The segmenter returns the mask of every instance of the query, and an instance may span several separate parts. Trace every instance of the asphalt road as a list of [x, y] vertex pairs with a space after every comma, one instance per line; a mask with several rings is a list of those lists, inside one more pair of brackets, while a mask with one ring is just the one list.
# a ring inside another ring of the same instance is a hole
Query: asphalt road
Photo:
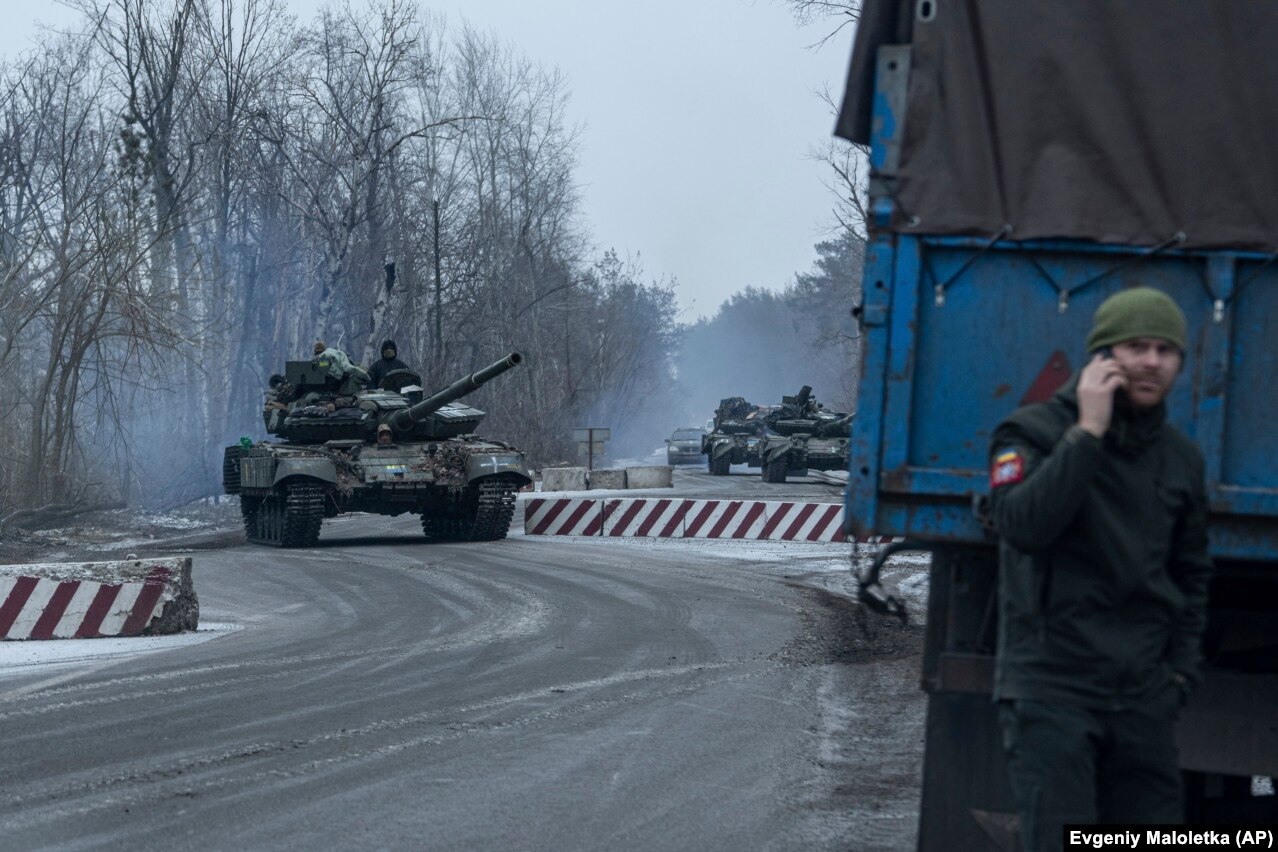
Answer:
[[912, 849], [917, 811], [924, 702], [917, 688], [920, 630], [876, 621], [835, 593], [831, 568], [847, 551], [757, 544], [730, 552], [731, 543], [512, 538], [499, 543], [430, 545], [409, 516], [328, 521], [318, 548], [294, 551], [242, 546], [196, 554], [195, 569], [203, 620], [240, 628], [213, 640], [123, 660], [9, 677], [1, 681], [0, 845], [5, 849], [346, 849], [571, 850]]
[[710, 497], [729, 496], [733, 499], [794, 500], [821, 502], [842, 502], [846, 486], [845, 482], [836, 484], [813, 475], [788, 477], [785, 483], [767, 483], [762, 480], [760, 470], [742, 465], [733, 466], [729, 475], [722, 477], [710, 475], [704, 465], [676, 467], [674, 471], [675, 490], [695, 492], [699, 496]]
[[[640, 496], [769, 500], [820, 502], [843, 502], [846, 482], [834, 483], [814, 475], [789, 477], [785, 483], [764, 483], [758, 469], [740, 465], [733, 466], [728, 476], [712, 476], [704, 464], [676, 466], [673, 471], [673, 488], [608, 492], [609, 496]], [[590, 492], [570, 492], [583, 496]]]

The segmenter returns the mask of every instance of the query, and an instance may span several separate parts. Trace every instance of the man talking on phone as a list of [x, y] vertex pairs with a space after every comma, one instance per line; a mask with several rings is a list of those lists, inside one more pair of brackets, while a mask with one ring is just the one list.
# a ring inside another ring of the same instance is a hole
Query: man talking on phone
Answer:
[[1027, 852], [1061, 849], [1063, 824], [1182, 822], [1183, 798], [1174, 731], [1178, 711], [1201, 676], [1201, 644], [1212, 565], [1208, 555], [1203, 457], [1195, 445], [1166, 421], [1166, 396], [1181, 372], [1188, 335], [1184, 313], [1165, 293], [1141, 286], [1119, 292], [1101, 303], [1086, 341], [1089, 361], [1050, 401], [1023, 406], [996, 428], [991, 444], [991, 505], [1000, 543], [1000, 605], [995, 687], [1003, 738]]

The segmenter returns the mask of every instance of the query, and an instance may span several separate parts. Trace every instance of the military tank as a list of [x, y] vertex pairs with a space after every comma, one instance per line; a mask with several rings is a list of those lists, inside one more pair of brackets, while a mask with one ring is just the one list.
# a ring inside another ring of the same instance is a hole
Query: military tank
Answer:
[[747, 402], [743, 397], [723, 398], [715, 412], [711, 431], [703, 436], [701, 453], [707, 456], [707, 466], [710, 474], [720, 476], [729, 475], [731, 465], [744, 463], [757, 469], [761, 464], [759, 452], [762, 437], [766, 429], [765, 418], [768, 408]]
[[247, 437], [224, 450], [223, 491], [240, 496], [245, 532], [250, 542], [281, 547], [306, 547], [317, 543], [323, 519], [355, 511], [391, 515], [420, 513], [424, 535], [435, 540], [492, 541], [507, 536], [518, 490], [532, 482], [523, 453], [505, 442], [476, 437], [473, 432], [486, 414], [457, 400], [522, 362], [519, 353], [514, 353], [424, 398], [419, 375], [409, 369], [388, 372], [377, 389], [363, 389], [359, 374], [335, 375], [329, 363], [320, 360], [287, 362], [284, 375], [273, 376], [263, 413], [267, 431], [278, 439], [255, 442]]
[[788, 475], [806, 475], [809, 469], [824, 470], [847, 469], [849, 462], [849, 438], [853, 415], [828, 411], [812, 395], [812, 387], [804, 385], [796, 396], [783, 396], [781, 404], [766, 415], [767, 432], [762, 440], [760, 451], [763, 482], [784, 483]]

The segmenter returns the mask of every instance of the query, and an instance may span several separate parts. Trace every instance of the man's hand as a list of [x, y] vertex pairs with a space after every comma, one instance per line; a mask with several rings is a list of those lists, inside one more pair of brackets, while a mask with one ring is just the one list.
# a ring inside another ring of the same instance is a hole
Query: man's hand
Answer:
[[1100, 439], [1108, 429], [1112, 419], [1114, 394], [1121, 387], [1126, 387], [1128, 380], [1118, 364], [1113, 359], [1097, 354], [1082, 370], [1077, 388], [1079, 413], [1078, 426]]
[[1192, 692], [1192, 685], [1187, 677], [1182, 673], [1173, 671], [1171, 677], [1177, 689], [1180, 705], [1184, 706], [1188, 701]]

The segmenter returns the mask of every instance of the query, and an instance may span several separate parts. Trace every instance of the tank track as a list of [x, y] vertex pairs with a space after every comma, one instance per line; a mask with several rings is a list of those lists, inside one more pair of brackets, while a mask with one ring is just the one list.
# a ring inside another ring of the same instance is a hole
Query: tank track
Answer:
[[511, 480], [487, 479], [466, 488], [445, 512], [429, 512], [422, 515], [422, 527], [425, 535], [433, 540], [466, 541], [493, 541], [505, 538], [511, 525], [516, 499], [517, 486]]
[[503, 539], [507, 536], [513, 517], [517, 489], [514, 483], [508, 480], [485, 480], [480, 483], [478, 506], [474, 518], [473, 527], [469, 538], [473, 541], [490, 541]]
[[463, 518], [456, 516], [457, 508], [449, 506], [448, 515], [438, 511], [422, 513], [421, 522], [424, 535], [429, 539], [437, 541], [454, 541], [463, 539]]
[[324, 514], [324, 490], [319, 484], [305, 482], [296, 482], [286, 487], [284, 495], [275, 493], [265, 498], [242, 497], [241, 509], [248, 541], [269, 546], [294, 548], [313, 546], [318, 540]]

